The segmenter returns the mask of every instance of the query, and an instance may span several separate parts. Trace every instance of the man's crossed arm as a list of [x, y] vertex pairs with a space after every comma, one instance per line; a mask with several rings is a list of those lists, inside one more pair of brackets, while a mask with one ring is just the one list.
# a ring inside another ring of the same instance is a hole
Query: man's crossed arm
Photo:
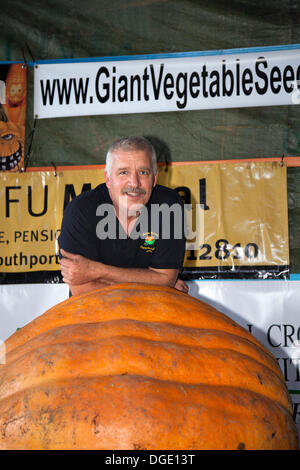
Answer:
[[188, 286], [182, 280], [178, 279], [178, 270], [176, 269], [135, 268], [125, 268], [108, 265], [88, 259], [80, 255], [73, 254], [61, 249], [61, 253], [63, 257], [60, 262], [64, 282], [68, 285], [73, 295], [85, 293], [112, 284], [127, 282], [136, 282], [161, 285], [173, 287], [186, 293], [188, 292]]

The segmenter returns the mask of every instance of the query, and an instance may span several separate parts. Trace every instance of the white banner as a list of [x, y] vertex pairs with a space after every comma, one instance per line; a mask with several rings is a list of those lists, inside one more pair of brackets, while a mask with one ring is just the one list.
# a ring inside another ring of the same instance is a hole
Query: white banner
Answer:
[[203, 53], [188, 53], [129, 57], [89, 59], [50, 63], [39, 62], [35, 65], [34, 86], [34, 114], [36, 118], [49, 118], [70, 116], [162, 112], [190, 110], [300, 104], [300, 67], [300, 46], [275, 46], [270, 48], [247, 49], [227, 51], [215, 51]]
[[69, 297], [69, 287], [65, 284], [57, 284], [45, 283], [43, 284], [18, 284], [0, 285], [0, 344], [15, 332], [19, 328], [24, 326], [58, 303], [61, 302]]
[[299, 437], [299, 449], [300, 447], [300, 320], [299, 316], [300, 296], [300, 281], [296, 280], [288, 281], [275, 280], [265, 281], [195, 281], [189, 282], [189, 294], [209, 304], [235, 321], [254, 335], [276, 358], [280, 367], [293, 403], [294, 420], [297, 426]]

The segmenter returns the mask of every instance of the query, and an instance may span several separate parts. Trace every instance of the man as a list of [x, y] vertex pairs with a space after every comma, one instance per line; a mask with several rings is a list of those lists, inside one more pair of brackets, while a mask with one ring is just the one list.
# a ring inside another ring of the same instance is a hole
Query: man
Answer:
[[[168, 286], [187, 292], [189, 287], [177, 277], [183, 263], [185, 248], [185, 240], [183, 231], [183, 205], [176, 191], [157, 184], [157, 168], [155, 151], [149, 141], [141, 137], [131, 137], [118, 140], [110, 148], [106, 156], [105, 182], [94, 189], [83, 193], [68, 204], [64, 212], [59, 242], [61, 257], [61, 270], [64, 282], [68, 284], [72, 295], [84, 293], [112, 284], [126, 282], [138, 282]], [[157, 221], [150, 210], [160, 204], [180, 210], [182, 224], [178, 226], [178, 217], [170, 213], [171, 226], [165, 237], [163, 233], [164, 226], [161, 212]], [[147, 229], [141, 230], [142, 223], [147, 221]], [[176, 234], [176, 224], [182, 231]], [[113, 207], [113, 216], [109, 209]], [[111, 217], [104, 216], [109, 212]], [[108, 228], [107, 234], [103, 228]]]

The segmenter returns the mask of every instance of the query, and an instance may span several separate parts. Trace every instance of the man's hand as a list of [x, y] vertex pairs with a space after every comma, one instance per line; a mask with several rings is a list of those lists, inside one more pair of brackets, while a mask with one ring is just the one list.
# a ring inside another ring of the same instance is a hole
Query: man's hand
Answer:
[[67, 252], [61, 248], [61, 253], [63, 257], [60, 261], [60, 265], [63, 278], [64, 282], [69, 285], [81, 285], [89, 282], [94, 281], [100, 278], [99, 271], [100, 266], [101, 268], [101, 263], [90, 260], [80, 255]]
[[188, 285], [182, 280], [181, 279], [177, 279], [176, 284], [175, 282], [174, 288], [185, 293], [188, 293], [189, 289]]

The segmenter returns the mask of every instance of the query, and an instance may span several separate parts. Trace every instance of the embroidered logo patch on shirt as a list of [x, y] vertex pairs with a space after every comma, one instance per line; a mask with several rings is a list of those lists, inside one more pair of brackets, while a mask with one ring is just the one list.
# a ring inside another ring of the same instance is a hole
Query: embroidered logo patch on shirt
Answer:
[[139, 247], [147, 252], [152, 253], [155, 249], [155, 242], [159, 235], [153, 232], [147, 232], [143, 234], [144, 240], [144, 242], [141, 246]]
[[152, 235], [148, 235], [145, 240], [144, 243], [146, 245], [153, 245], [155, 241], [155, 239]]

